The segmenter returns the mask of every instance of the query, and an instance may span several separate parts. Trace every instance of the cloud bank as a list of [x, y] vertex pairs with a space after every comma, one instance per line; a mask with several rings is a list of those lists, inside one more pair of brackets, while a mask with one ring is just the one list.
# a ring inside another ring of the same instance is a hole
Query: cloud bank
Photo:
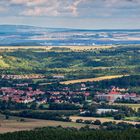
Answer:
[[133, 16], [137, 17], [136, 16], [140, 15], [140, 0], [1, 0], [0, 3], [0, 14], [6, 15], [23, 16], [41, 16], [60, 17], [94, 17], [92, 18], [99, 16], [99, 17], [124, 16], [128, 15], [133, 17]]
[[[28, 16], [77, 16], [78, 14], [78, 8], [80, 4], [86, 1], [87, 0], [6, 0], [9, 5], [8, 4], [7, 8], [16, 7], [16, 6], [21, 8], [21, 11], [19, 11], [19, 15]], [[4, 2], [3, 3], [4, 5]]]
[[90, 28], [94, 29], [95, 27], [96, 29], [107, 28], [105, 29], [114, 28], [124, 29], [140, 28], [140, 0], [0, 0], [0, 24], [22, 24], [39, 26], [52, 27], [59, 27], [82, 28]]

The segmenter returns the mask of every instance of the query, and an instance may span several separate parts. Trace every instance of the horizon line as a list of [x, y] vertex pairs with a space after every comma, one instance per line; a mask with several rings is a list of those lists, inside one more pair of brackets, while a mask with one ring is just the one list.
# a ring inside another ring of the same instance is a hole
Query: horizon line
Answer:
[[140, 28], [95, 28], [97, 29], [89, 28], [78, 28], [66, 27], [62, 28], [64, 27], [54, 27], [40, 26], [36, 25], [22, 24], [0, 24], [0, 26], [25, 26], [32, 27], [41, 28], [56, 29], [62, 29], [77, 30], [140, 30]]

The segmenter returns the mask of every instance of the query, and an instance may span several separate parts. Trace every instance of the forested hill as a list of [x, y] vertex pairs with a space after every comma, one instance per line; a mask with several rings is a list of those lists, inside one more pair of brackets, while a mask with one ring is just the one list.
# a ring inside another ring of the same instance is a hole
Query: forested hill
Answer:
[[135, 48], [135, 47], [130, 45], [130, 46], [114, 48], [102, 50], [86, 50], [88, 51], [83, 50], [79, 52], [75, 51], [67, 50], [68, 51], [54, 50], [46, 51], [40, 49], [36, 50], [24, 49], [26, 50], [4, 51], [0, 52], [0, 70], [1, 68], [0, 74], [28, 74], [33, 73], [40, 74], [44, 74], [48, 76], [60, 74], [60, 75], [64, 75], [66, 79], [64, 80], [71, 79], [93, 78], [96, 77], [110, 75], [118, 75], [122, 74], [127, 75], [139, 75], [140, 73], [139, 69], [140, 63], [140, 47]]
[[79, 130], [78, 130], [74, 128], [69, 128], [65, 129], [60, 127], [56, 128], [51, 127], [49, 128], [43, 128], [30, 131], [17, 132], [4, 134], [0, 135], [0, 140], [37, 140], [139, 140], [140, 138], [140, 130], [138, 129], [133, 129], [121, 131], [115, 131], [97, 130], [89, 130], [86, 128], [82, 128]]

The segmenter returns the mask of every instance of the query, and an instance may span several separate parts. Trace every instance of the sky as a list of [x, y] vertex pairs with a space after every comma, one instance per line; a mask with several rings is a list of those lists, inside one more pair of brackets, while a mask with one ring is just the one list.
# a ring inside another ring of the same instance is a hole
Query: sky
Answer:
[[62, 28], [96, 29], [140, 29], [140, 0], [0, 0], [0, 24], [4, 24], [25, 25], [31, 25], [43, 27]]

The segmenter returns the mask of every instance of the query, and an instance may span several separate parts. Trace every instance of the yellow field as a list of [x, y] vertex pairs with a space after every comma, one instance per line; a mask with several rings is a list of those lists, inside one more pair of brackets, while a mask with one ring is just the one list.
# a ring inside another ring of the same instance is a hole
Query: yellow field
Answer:
[[40, 49], [49, 50], [53, 48], [53, 47], [68, 48], [69, 48], [73, 51], [82, 51], [86, 50], [101, 49], [108, 49], [113, 47], [111, 46], [0, 46], [0, 50], [6, 50], [4, 49], [9, 50], [24, 49]]
[[85, 117], [75, 116], [71, 116], [70, 119], [74, 122], [76, 122], [77, 119], [88, 120], [95, 121], [96, 120], [100, 120], [102, 123], [107, 122], [113, 121], [117, 123], [122, 122], [124, 122], [132, 124], [140, 124], [140, 122], [127, 121], [119, 120], [114, 120], [110, 118], [101, 118], [89, 117]]
[[0, 119], [0, 133], [12, 132], [16, 131], [31, 130], [35, 128], [43, 127], [52, 126], [59, 126], [61, 125], [63, 127], [71, 127], [80, 128], [85, 126], [85, 124], [81, 124], [73, 122], [69, 122], [53, 121], [46, 120], [32, 119], [25, 119], [24, 118], [25, 122], [21, 122], [16, 120], [17, 119], [8, 120]]
[[113, 47], [111, 46], [60, 46], [63, 48], [69, 48], [74, 51], [81, 51], [88, 50], [101, 49], [108, 49]]
[[120, 78], [124, 76], [125, 75], [114, 75], [110, 76], [105, 76], [94, 78], [82, 79], [74, 80], [64, 81], [59, 83], [64, 84], [65, 84], [65, 85], [78, 83], [85, 82], [90, 82], [99, 81], [111, 79]]
[[41, 49], [46, 50], [46, 51], [51, 49], [53, 47], [49, 46], [0, 46], [0, 52], [5, 51], [12, 51], [20, 49]]

